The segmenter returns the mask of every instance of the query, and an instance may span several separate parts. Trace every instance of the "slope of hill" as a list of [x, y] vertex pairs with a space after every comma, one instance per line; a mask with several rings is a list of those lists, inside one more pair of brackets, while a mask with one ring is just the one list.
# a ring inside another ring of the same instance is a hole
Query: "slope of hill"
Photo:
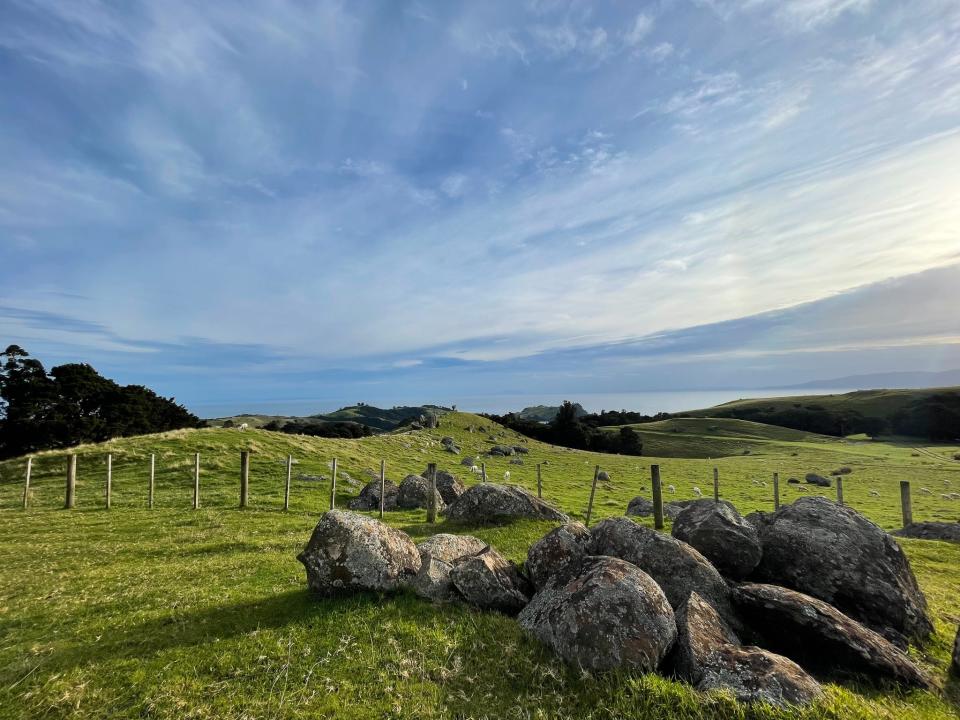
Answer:
[[[677, 487], [666, 499], [693, 497], [694, 485], [709, 491], [714, 466], [720, 469], [721, 494], [745, 512], [772, 509], [771, 489], [754, 481], [850, 466], [845, 482], [846, 501], [886, 528], [899, 525], [898, 482], [906, 477], [931, 487], [960, 486], [960, 465], [890, 444], [821, 441], [748, 424], [719, 422], [713, 439], [735, 441], [737, 431], [767, 444], [766, 452], [711, 460], [614, 456], [564, 449], [528, 440], [478, 416], [450, 412], [438, 430], [397, 431], [357, 440], [326, 439], [250, 430], [204, 429], [122, 439], [78, 448], [78, 509], [62, 512], [65, 451], [36, 454], [28, 511], [20, 510], [25, 458], [0, 462], [0, 717], [253, 717], [434, 718], [463, 717], [642, 718], [896, 718], [943, 720], [954, 717], [955, 690], [949, 685], [946, 699], [923, 691], [908, 694], [830, 685], [823, 703], [804, 711], [774, 713], [761, 707], [745, 708], [721, 696], [701, 697], [683, 684], [654, 676], [586, 675], [568, 667], [522, 632], [513, 619], [456, 605], [434, 606], [406, 594], [390, 597], [365, 595], [319, 600], [307, 594], [301, 565], [295, 559], [329, 500], [329, 460], [338, 458], [337, 505], [343, 508], [384, 458], [394, 481], [435, 461], [472, 483], [477, 481], [459, 462], [497, 442], [527, 446], [522, 466], [501, 457], [484, 458], [489, 476], [535, 489], [537, 463], [541, 464], [545, 498], [580, 520], [584, 517], [595, 464], [611, 473], [597, 488], [593, 518], [622, 514], [630, 497], [649, 494], [650, 462], [659, 463], [665, 484]], [[917, 658], [942, 678], [960, 611], [956, 586], [960, 545], [902, 540], [936, 620], [937, 635]], [[435, 532], [474, 533], [520, 563], [531, 543], [551, 527], [548, 523], [518, 522], [501, 526], [426, 524], [424, 511], [389, 512], [386, 520], [419, 540]], [[960, 505], [915, 492], [914, 513], [917, 520], [956, 520]], [[250, 509], [237, 511], [240, 450], [251, 450]], [[693, 420], [664, 424], [659, 432], [696, 447], [703, 441]], [[281, 512], [286, 455], [295, 456], [290, 513]], [[102, 510], [106, 453], [113, 453], [113, 510]], [[201, 457], [201, 510], [190, 510], [194, 452]], [[150, 453], [157, 461], [156, 508], [145, 508]], [[445, 454], [439, 440], [452, 435], [464, 454]], [[781, 483], [784, 503], [803, 496], [794, 486]], [[958, 448], [935, 446], [929, 450], [944, 459]]]
[[393, 430], [402, 421], [428, 413], [441, 414], [449, 410], [434, 405], [414, 406], [398, 406], [387, 409], [366, 405], [356, 405], [342, 408], [330, 413], [320, 413], [308, 416], [285, 416], [245, 414], [206, 420], [211, 426], [220, 427], [225, 421], [230, 420], [235, 424], [246, 423], [252, 428], [260, 428], [274, 420], [282, 425], [288, 422], [354, 422], [382, 431]]

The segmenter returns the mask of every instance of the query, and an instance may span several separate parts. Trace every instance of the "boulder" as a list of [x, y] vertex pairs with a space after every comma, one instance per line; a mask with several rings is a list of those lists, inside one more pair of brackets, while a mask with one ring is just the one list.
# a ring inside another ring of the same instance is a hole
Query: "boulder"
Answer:
[[832, 487], [832, 481], [828, 478], [819, 475], [814, 473], [808, 473], [805, 477], [805, 483], [816, 485], [822, 487]]
[[610, 480], [610, 476], [608, 472], [600, 470], [597, 476], [598, 481], [606, 482]]
[[738, 579], [746, 578], [760, 562], [762, 553], [756, 528], [745, 520], [730, 503], [725, 501], [717, 502], [711, 499], [703, 499], [691, 503], [676, 518], [672, 527], [672, 535], [696, 548], [725, 576]]
[[370, 517], [346, 511], [330, 510], [323, 515], [315, 528], [307, 545], [297, 558], [306, 568], [308, 587], [316, 593], [327, 595], [353, 590], [393, 591], [397, 589], [420, 569], [420, 556], [411, 539], [404, 533]]
[[780, 707], [810, 703], [823, 695], [820, 685], [793, 661], [759, 648], [739, 645], [738, 638], [724, 623], [714, 608], [694, 591], [676, 612], [678, 638], [672, 660], [676, 673], [699, 690], [724, 690], [730, 692], [740, 702], [764, 702]]
[[787, 480], [788, 485], [789, 484], [800, 484], [800, 480], [798, 478], [792, 477]]
[[[436, 488], [443, 500], [445, 505], [450, 505], [466, 491], [466, 487], [462, 481], [456, 476], [449, 472], [444, 470], [437, 470], [436, 479]], [[425, 470], [421, 477], [427, 478], [427, 471]]]
[[798, 662], [810, 671], [831, 675], [859, 675], [880, 681], [891, 680], [908, 686], [929, 689], [933, 687], [931, 679], [912, 662], [908, 656], [880, 635], [848, 617], [826, 603], [804, 594], [778, 586], [759, 584], [742, 584], [733, 591], [735, 604], [750, 621], [751, 630], [763, 637], [763, 645]]
[[960, 522], [916, 522], [892, 533], [897, 536], [930, 540], [938, 540], [956, 542], [960, 542]]
[[586, 527], [578, 522], [569, 522], [552, 530], [529, 548], [525, 569], [535, 588], [539, 589], [543, 587], [551, 576], [565, 571], [571, 567], [576, 567], [583, 558], [589, 553], [591, 536]]
[[729, 587], [714, 566], [700, 553], [688, 544], [670, 536], [642, 526], [625, 517], [605, 519], [591, 529], [591, 554], [617, 557], [635, 565], [648, 574], [660, 585], [673, 608], [678, 609], [694, 591], [713, 605], [727, 621], [736, 628], [740, 625], [732, 609]]
[[481, 483], [470, 488], [446, 509], [446, 515], [449, 519], [478, 522], [493, 522], [520, 517], [567, 522], [569, 518], [529, 492], [519, 487], [489, 483]]
[[[400, 483], [397, 504], [402, 509], [429, 508], [430, 482], [425, 477], [410, 474]], [[437, 511], [443, 511], [445, 504], [441, 495], [437, 489], [436, 493]]]
[[486, 547], [480, 552], [453, 560], [449, 576], [454, 586], [468, 603], [482, 609], [498, 610], [507, 614], [517, 614], [528, 602], [531, 588], [528, 582], [520, 573], [515, 566], [491, 547]]
[[514, 445], [512, 447], [515, 453], [520, 454], [528, 454], [530, 450], [526, 447], [521, 445]]
[[657, 668], [675, 642], [677, 631], [673, 611], [661, 589], [649, 576], [630, 563], [612, 557], [586, 557], [574, 576], [554, 575], [519, 614], [518, 622], [522, 628], [548, 646], [566, 662], [579, 669], [601, 671], [622, 668], [651, 672]]
[[[630, 501], [627, 508], [626, 515], [631, 516], [649, 517], [654, 515], [654, 509], [652, 501], [641, 496], [637, 496]], [[664, 517], [671, 520], [675, 520], [683, 510], [697, 500], [680, 500], [676, 501], [670, 501], [663, 504]]]
[[459, 558], [482, 551], [488, 545], [478, 538], [467, 535], [439, 534], [431, 537], [416, 546], [420, 556], [421, 563], [419, 571], [409, 581], [409, 586], [420, 596], [437, 603], [450, 602], [461, 599], [450, 578], [452, 563]]
[[906, 638], [921, 640], [932, 634], [933, 626], [927, 614], [927, 603], [918, 586], [907, 558], [895, 540], [887, 533], [854, 510], [823, 498], [812, 497], [799, 499], [773, 513], [761, 513], [755, 521], [764, 555], [753, 576], [756, 580], [789, 587], [829, 603], [902, 646]]
[[[352, 510], [380, 510], [380, 496], [381, 484], [379, 478], [366, 484], [357, 497], [352, 499], [347, 506]], [[399, 487], [389, 479], [384, 481], [384, 510], [396, 510], [399, 494]]]
[[460, 464], [461, 465], [468, 468], [472, 467], [475, 463], [475, 458], [472, 456], [467, 456], [461, 459]]
[[491, 456], [509, 456], [513, 455], [515, 451], [513, 447], [509, 446], [501, 445], [495, 445], [488, 451]]

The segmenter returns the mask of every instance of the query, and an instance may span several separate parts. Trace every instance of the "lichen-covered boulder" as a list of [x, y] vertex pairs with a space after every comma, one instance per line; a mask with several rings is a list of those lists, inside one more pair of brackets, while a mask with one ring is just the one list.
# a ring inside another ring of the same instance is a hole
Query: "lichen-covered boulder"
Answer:
[[843, 614], [835, 608], [810, 596], [779, 586], [745, 583], [734, 590], [734, 603], [750, 621], [751, 629], [763, 638], [765, 646], [795, 660], [809, 670], [833, 676], [858, 675], [881, 681], [889, 680], [909, 686], [929, 689], [933, 687], [931, 679], [911, 661], [907, 655], [877, 633]]
[[626, 517], [604, 519], [591, 529], [591, 554], [617, 557], [634, 564], [649, 575], [660, 585], [674, 609], [680, 607], [694, 590], [712, 604], [736, 630], [739, 625], [730, 601], [730, 589], [715, 567], [693, 547], [670, 536], [642, 526]]
[[454, 560], [449, 575], [454, 587], [467, 602], [481, 609], [495, 610], [508, 614], [516, 614], [527, 604], [532, 589], [527, 580], [512, 563], [491, 547], [487, 547], [481, 552]]
[[496, 522], [520, 517], [567, 522], [569, 518], [529, 492], [519, 487], [489, 483], [481, 483], [470, 488], [446, 509], [446, 515], [449, 519], [478, 522]]
[[297, 558], [305, 566], [310, 589], [324, 596], [354, 590], [392, 591], [397, 589], [420, 569], [420, 555], [411, 539], [404, 533], [373, 518], [347, 511], [331, 510], [323, 515], [315, 528], [307, 545]]
[[821, 686], [799, 666], [789, 659], [756, 647], [739, 645], [738, 638], [725, 624], [714, 608], [694, 591], [676, 613], [678, 636], [673, 661], [675, 672], [699, 690], [727, 690], [740, 702], [765, 702], [778, 707], [807, 704], [822, 696]]
[[762, 559], [752, 577], [757, 580], [798, 590], [833, 605], [847, 615], [865, 624], [902, 646], [906, 638], [921, 640], [929, 636], [933, 628], [927, 613], [927, 603], [917, 583], [908, 559], [894, 539], [886, 532], [849, 507], [840, 505], [824, 498], [800, 498], [774, 513], [760, 513], [755, 523], [763, 551]]
[[529, 549], [525, 569], [533, 585], [538, 589], [542, 588], [550, 577], [578, 564], [590, 551], [590, 534], [585, 526], [577, 522], [569, 522], [552, 530], [532, 545]]
[[672, 608], [658, 585], [636, 566], [615, 558], [590, 556], [581, 561], [577, 573], [571, 576], [554, 575], [517, 617], [520, 626], [549, 647], [572, 666], [591, 671], [625, 668], [648, 672], [655, 671], [674, 643], [677, 631]]
[[419, 571], [409, 581], [409, 586], [420, 596], [437, 603], [450, 602], [461, 599], [450, 578], [452, 563], [459, 558], [482, 551], [488, 545], [483, 541], [470, 535], [436, 534], [416, 546], [420, 556], [421, 563]]
[[[379, 510], [381, 485], [380, 480], [376, 479], [366, 484], [357, 497], [352, 499], [348, 505], [349, 509], [362, 511]], [[384, 510], [396, 510], [399, 493], [398, 485], [389, 480], [384, 481]]]
[[[445, 504], [450, 505], [466, 491], [466, 487], [462, 481], [456, 476], [449, 472], [444, 470], [437, 470], [436, 479], [436, 487]], [[421, 476], [425, 478], [429, 478], [426, 470]]]
[[[429, 508], [430, 484], [428, 480], [421, 476], [412, 474], [405, 477], [399, 487], [398, 500], [397, 504], [399, 508], [407, 509], [424, 508]], [[446, 506], [438, 489], [435, 493], [437, 511], [441, 513]]]
[[676, 518], [672, 527], [672, 535], [697, 549], [725, 576], [738, 579], [746, 578], [759, 563], [762, 553], [756, 529], [739, 514], [733, 505], [725, 501], [717, 502], [711, 499], [703, 499], [691, 503]]
[[960, 522], [916, 522], [892, 533], [896, 536], [930, 540], [937, 540], [955, 542], [960, 542]]

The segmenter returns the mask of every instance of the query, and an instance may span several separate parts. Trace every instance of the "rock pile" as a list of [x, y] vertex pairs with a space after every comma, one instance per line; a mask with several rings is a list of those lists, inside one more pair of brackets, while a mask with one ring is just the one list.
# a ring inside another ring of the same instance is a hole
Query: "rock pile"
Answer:
[[[819, 498], [804, 498], [773, 513], [743, 519], [732, 505], [707, 500], [690, 503], [674, 523], [674, 537], [648, 529], [625, 517], [606, 519], [589, 530], [515, 488], [486, 484], [471, 487], [448, 507], [448, 516], [479, 521], [509, 517], [521, 512], [564, 522], [532, 545], [522, 569], [476, 537], [438, 534], [417, 546], [403, 533], [371, 518], [337, 510], [323, 515], [300, 559], [307, 568], [308, 587], [322, 594], [359, 590], [391, 591], [406, 587], [434, 602], [464, 602], [481, 609], [516, 615], [520, 626], [576, 668], [591, 671], [620, 669], [671, 674], [702, 690], [724, 689], [743, 702], [765, 702], [781, 707], [814, 702], [824, 694], [817, 679], [850, 677], [931, 689], [935, 682], [890, 640], [924, 639], [932, 630], [925, 603], [905, 557], [890, 536], [851, 509]], [[952, 660], [960, 671], [960, 631]]]

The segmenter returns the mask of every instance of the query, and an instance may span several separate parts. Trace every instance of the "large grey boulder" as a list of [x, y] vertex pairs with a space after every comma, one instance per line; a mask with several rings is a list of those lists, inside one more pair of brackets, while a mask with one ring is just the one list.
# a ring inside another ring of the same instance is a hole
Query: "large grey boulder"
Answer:
[[[352, 499], [348, 505], [349, 509], [362, 511], [379, 510], [380, 506], [380, 498], [381, 484], [379, 478], [366, 484], [357, 497]], [[389, 479], [384, 481], [384, 510], [396, 510], [399, 494], [399, 487]]]
[[927, 613], [927, 603], [919, 588], [907, 558], [895, 540], [887, 533], [852, 509], [823, 498], [800, 498], [774, 513], [761, 513], [755, 521], [764, 555], [753, 576], [757, 580], [792, 588], [829, 603], [900, 645], [904, 644], [904, 638], [922, 640], [931, 634], [933, 627]]
[[715, 567], [700, 553], [688, 544], [663, 533], [644, 527], [625, 517], [605, 519], [591, 529], [591, 554], [617, 557], [635, 565], [648, 574], [659, 584], [675, 610], [683, 604], [692, 592], [696, 592], [713, 605], [727, 621], [737, 628], [739, 623], [733, 611], [730, 598], [730, 589]]
[[297, 558], [305, 566], [309, 589], [323, 595], [330, 595], [352, 590], [367, 590], [390, 591], [397, 589], [420, 569], [420, 556], [411, 539], [404, 533], [370, 517], [346, 511], [330, 510], [323, 515], [315, 528], [307, 545]]
[[492, 456], [509, 456], [513, 455], [515, 451], [512, 446], [501, 445], [497, 444], [490, 448], [488, 454]]
[[936, 540], [956, 542], [960, 542], [960, 522], [930, 522], [916, 522], [892, 533], [896, 536], [930, 540]]
[[[449, 472], [444, 470], [437, 470], [436, 479], [436, 487], [445, 504], [450, 505], [466, 491], [466, 487], [462, 481], [456, 476]], [[425, 470], [421, 477], [427, 478], [428, 476]]]
[[735, 604], [750, 621], [751, 630], [760, 634], [765, 646], [798, 662], [809, 670], [833, 676], [855, 674], [881, 681], [890, 680], [909, 686], [929, 689], [933, 687], [931, 679], [912, 662], [908, 656], [880, 635], [845, 615], [826, 603], [804, 594], [778, 586], [761, 584], [742, 584], [734, 590]]
[[733, 505], [725, 501], [717, 502], [711, 499], [703, 499], [691, 503], [676, 518], [672, 527], [672, 535], [696, 548], [725, 576], [737, 579], [745, 578], [754, 570], [760, 561], [762, 553], [756, 529], [739, 514]]
[[449, 575], [454, 587], [467, 602], [479, 608], [499, 611], [508, 614], [516, 614], [527, 604], [532, 589], [527, 581], [512, 563], [491, 547], [487, 547], [478, 553], [454, 560]]
[[699, 690], [723, 690], [731, 692], [739, 702], [765, 702], [780, 708], [810, 703], [822, 696], [821, 686], [799, 666], [789, 659], [756, 647], [741, 646], [737, 637], [724, 623], [712, 605], [694, 591], [676, 612], [678, 635], [673, 661], [676, 673]]
[[575, 567], [589, 553], [591, 537], [586, 527], [579, 522], [569, 522], [552, 530], [532, 545], [529, 549], [525, 569], [535, 588], [539, 589], [543, 587], [551, 576], [565, 571], [570, 567]]
[[520, 517], [567, 522], [569, 518], [529, 492], [519, 487], [489, 483], [481, 483], [470, 488], [447, 508], [446, 515], [449, 519], [478, 522], [495, 522]]
[[[429, 508], [430, 484], [428, 480], [422, 476], [410, 474], [400, 483], [397, 504], [400, 509]], [[436, 506], [439, 513], [446, 507], [438, 489], [435, 493], [436, 497]]]
[[647, 672], [655, 671], [674, 643], [677, 632], [673, 611], [661, 589], [649, 576], [630, 563], [612, 557], [586, 557], [573, 576], [554, 575], [519, 614], [518, 621], [521, 627], [548, 646], [569, 664], [578, 668], [593, 671], [627, 668]]
[[409, 581], [409, 586], [420, 596], [437, 603], [451, 602], [461, 598], [456, 590], [450, 578], [450, 572], [454, 561], [462, 557], [480, 552], [488, 545], [477, 537], [466, 535], [436, 534], [416, 546], [420, 556], [421, 563], [419, 571]]

